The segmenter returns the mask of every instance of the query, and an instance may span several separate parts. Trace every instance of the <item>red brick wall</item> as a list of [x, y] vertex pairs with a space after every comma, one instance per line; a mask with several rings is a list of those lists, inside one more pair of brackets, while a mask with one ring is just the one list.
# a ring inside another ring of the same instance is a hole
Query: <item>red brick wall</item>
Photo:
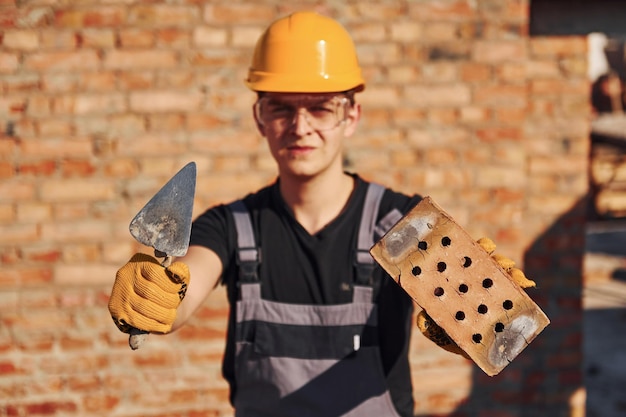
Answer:
[[570, 396], [581, 386], [581, 267], [588, 156], [589, 85], [586, 79], [586, 40], [582, 37], [529, 37], [529, 0], [319, 1], [264, 1], [0, 0], [0, 416], [230, 416], [226, 386], [219, 375], [227, 307], [222, 289], [213, 294], [188, 327], [169, 337], [152, 336], [144, 348], [132, 353], [105, 309], [115, 271], [139, 248], [128, 233], [128, 221], [159, 187], [186, 162], [196, 160], [199, 172], [195, 215], [212, 203], [235, 198], [270, 181], [276, 175], [272, 161], [252, 122], [249, 109], [254, 97], [242, 84], [255, 40], [269, 21], [294, 9], [314, 8], [341, 20], [354, 36], [369, 86], [359, 97], [365, 111], [360, 133], [347, 144], [349, 168], [404, 192], [430, 195], [474, 236], [490, 236], [541, 285], [532, 294], [553, 322], [501, 375], [490, 378], [461, 358], [438, 349], [420, 335], [414, 336], [412, 357], [417, 415], [474, 416], [568, 416]]

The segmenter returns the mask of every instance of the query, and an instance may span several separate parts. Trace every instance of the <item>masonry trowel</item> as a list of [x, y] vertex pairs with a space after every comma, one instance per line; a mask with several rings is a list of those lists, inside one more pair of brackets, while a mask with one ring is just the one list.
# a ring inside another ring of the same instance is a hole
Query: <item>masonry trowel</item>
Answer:
[[[130, 223], [129, 230], [132, 236], [139, 242], [154, 249], [154, 257], [163, 258], [161, 264], [164, 268], [170, 265], [173, 257], [184, 256], [188, 249], [191, 231], [193, 205], [195, 192], [196, 176], [196, 162], [190, 162], [185, 166], [162, 187], [135, 216]], [[149, 332], [133, 328], [129, 333], [129, 345], [134, 350], [138, 349], [145, 339]]]

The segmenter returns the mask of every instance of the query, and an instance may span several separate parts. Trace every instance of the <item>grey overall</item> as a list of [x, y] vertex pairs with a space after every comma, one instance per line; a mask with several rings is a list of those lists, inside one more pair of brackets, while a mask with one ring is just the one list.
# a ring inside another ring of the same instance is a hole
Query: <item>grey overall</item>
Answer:
[[373, 244], [375, 233], [381, 235], [402, 216], [397, 209], [388, 214], [379, 224], [375, 224], [384, 188], [377, 184], [369, 184], [360, 225], [355, 261], [357, 276], [353, 289], [352, 303], [333, 305], [307, 305], [282, 303], [262, 299], [257, 269], [260, 263], [249, 214], [241, 200], [231, 204], [238, 235], [238, 250], [240, 299], [236, 307], [236, 338], [235, 369], [236, 391], [233, 401], [237, 417], [333, 417], [337, 416], [364, 417], [398, 416], [387, 388], [378, 346], [377, 307], [374, 303], [371, 278], [374, 262], [368, 251]]

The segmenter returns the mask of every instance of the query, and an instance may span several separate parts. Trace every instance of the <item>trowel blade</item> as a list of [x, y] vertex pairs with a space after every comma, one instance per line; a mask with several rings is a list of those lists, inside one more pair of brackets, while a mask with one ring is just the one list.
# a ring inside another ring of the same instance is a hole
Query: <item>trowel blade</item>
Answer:
[[194, 200], [196, 179], [196, 162], [190, 162], [168, 181], [134, 217], [129, 226], [130, 234], [139, 242], [155, 249], [155, 253], [159, 252], [165, 256], [182, 256], [186, 254], [189, 244], [191, 229], [193, 204]]

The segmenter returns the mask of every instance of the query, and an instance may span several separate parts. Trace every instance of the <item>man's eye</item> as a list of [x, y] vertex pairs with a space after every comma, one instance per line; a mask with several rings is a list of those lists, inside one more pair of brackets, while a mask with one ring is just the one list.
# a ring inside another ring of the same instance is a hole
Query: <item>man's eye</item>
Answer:
[[293, 110], [290, 106], [277, 104], [277, 105], [269, 105], [267, 111], [272, 114], [283, 114], [292, 112]]
[[318, 114], [331, 113], [334, 111], [332, 107], [327, 105], [319, 104], [321, 105], [316, 105], [308, 107], [307, 110], [312, 114]]

